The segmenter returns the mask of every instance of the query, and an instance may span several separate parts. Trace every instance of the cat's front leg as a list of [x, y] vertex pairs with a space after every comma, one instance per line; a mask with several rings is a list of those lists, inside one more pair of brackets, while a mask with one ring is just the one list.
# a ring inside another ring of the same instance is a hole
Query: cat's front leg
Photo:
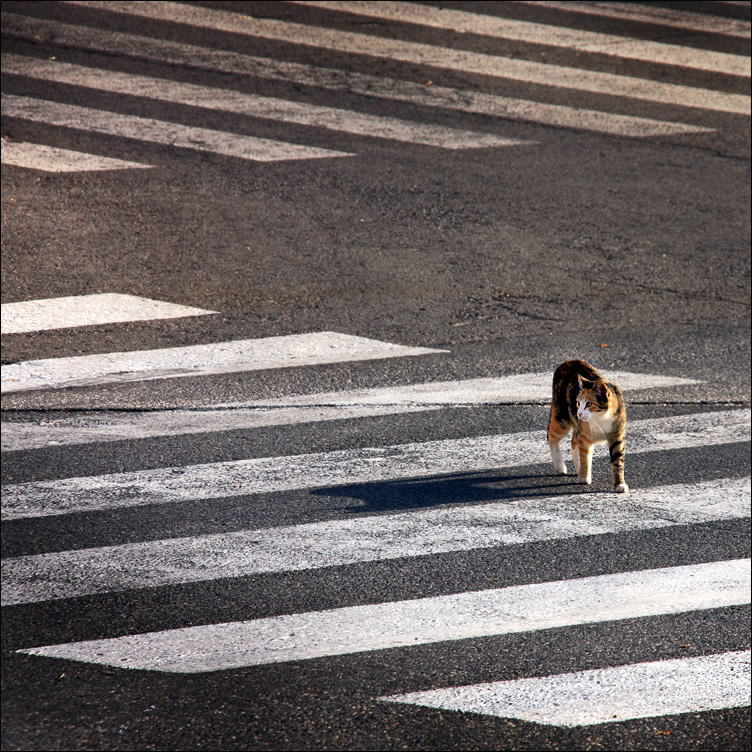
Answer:
[[578, 480], [582, 483], [590, 485], [592, 480], [591, 469], [593, 451], [594, 447], [591, 443], [585, 441], [581, 438], [577, 442], [573, 442], [573, 455], [578, 476]]
[[626, 493], [630, 490], [624, 479], [624, 454], [625, 446], [623, 438], [612, 442], [609, 446], [609, 452], [612, 469], [614, 491], [617, 493]]

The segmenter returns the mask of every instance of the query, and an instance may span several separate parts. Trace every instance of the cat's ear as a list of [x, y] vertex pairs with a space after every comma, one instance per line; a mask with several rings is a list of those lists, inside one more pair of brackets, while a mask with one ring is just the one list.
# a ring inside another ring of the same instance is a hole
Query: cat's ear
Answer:
[[582, 391], [586, 389], [593, 389], [594, 385], [593, 381], [588, 379], [584, 379], [580, 374], [577, 374], [577, 379], [578, 391]]
[[598, 398], [605, 400], [607, 399], [610, 391], [608, 387], [605, 382], [601, 379], [597, 379], [594, 383], [594, 387], [593, 388], [594, 392]]

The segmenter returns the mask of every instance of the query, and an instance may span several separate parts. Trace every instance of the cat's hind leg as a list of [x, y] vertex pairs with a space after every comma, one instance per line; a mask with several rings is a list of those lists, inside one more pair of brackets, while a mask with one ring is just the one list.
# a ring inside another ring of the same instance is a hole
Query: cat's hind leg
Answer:
[[560, 474], [567, 474], [567, 469], [565, 461], [562, 454], [560, 445], [562, 440], [564, 439], [570, 430], [568, 425], [565, 425], [555, 418], [553, 408], [548, 428], [548, 443], [555, 473]]
[[618, 493], [626, 493], [630, 490], [624, 479], [624, 456], [625, 444], [623, 439], [618, 439], [609, 445], [609, 454], [611, 463], [613, 479], [614, 491]]

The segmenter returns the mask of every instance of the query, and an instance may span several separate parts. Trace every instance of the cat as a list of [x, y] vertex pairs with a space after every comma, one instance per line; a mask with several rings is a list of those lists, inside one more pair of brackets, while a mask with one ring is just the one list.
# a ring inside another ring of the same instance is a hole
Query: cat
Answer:
[[591, 465], [594, 446], [599, 443], [608, 443], [615, 493], [626, 493], [630, 490], [624, 479], [624, 467], [626, 412], [625, 404], [619, 388], [614, 384], [606, 381], [594, 367], [584, 360], [567, 360], [555, 370], [553, 380], [553, 392], [548, 432], [548, 442], [555, 472], [564, 475], [568, 471], [559, 445], [572, 429], [572, 453], [579, 482], [591, 484]]

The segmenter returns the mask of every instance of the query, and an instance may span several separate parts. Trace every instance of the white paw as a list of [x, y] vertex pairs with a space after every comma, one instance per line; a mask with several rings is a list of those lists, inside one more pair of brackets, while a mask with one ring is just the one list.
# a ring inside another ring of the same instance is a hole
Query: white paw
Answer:
[[556, 474], [565, 475], [568, 473], [567, 469], [566, 464], [562, 463], [561, 465], [554, 465], [554, 470]]
[[592, 484], [591, 483], [591, 478], [589, 477], [578, 476], [578, 481], [583, 484], [588, 485]]
[[625, 483], [621, 483], [614, 488], [614, 492], [617, 493], [627, 493], [629, 492], [629, 488], [627, 484]]

